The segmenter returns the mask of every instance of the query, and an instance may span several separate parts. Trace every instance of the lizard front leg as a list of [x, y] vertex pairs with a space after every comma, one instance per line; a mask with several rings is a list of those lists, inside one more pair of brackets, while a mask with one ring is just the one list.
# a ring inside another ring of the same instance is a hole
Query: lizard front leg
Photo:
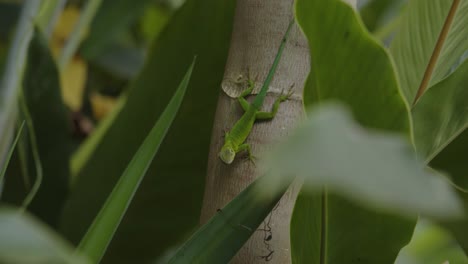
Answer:
[[246, 151], [248, 155], [248, 159], [253, 163], [255, 164], [255, 159], [256, 159], [252, 154], [250, 145], [246, 143], [245, 143], [241, 145], [240, 145], [237, 150], [236, 153], [238, 153], [242, 151]]
[[245, 97], [251, 94], [255, 86], [255, 85], [254, 81], [250, 80], [248, 82], [248, 88], [242, 92], [240, 96], [239, 95], [238, 100], [240, 104], [244, 111], [247, 111], [250, 106], [249, 102], [245, 99]]

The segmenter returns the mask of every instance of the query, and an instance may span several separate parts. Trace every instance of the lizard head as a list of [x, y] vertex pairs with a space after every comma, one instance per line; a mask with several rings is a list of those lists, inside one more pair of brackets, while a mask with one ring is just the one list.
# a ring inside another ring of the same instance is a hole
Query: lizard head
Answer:
[[221, 150], [219, 154], [220, 159], [225, 163], [227, 164], [231, 164], [233, 161], [235, 157], [236, 153], [232, 146], [230, 145], [224, 145]]

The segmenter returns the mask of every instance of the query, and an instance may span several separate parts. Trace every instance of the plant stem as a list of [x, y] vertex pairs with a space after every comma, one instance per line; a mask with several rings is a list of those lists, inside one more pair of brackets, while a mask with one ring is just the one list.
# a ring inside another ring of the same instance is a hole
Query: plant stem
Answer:
[[440, 34], [433, 52], [428, 65], [425, 72], [424, 76], [413, 102], [413, 106], [415, 105], [419, 98], [423, 95], [427, 88], [431, 79], [434, 70], [441, 52], [446, 39], [450, 28], [453, 21], [460, 2], [460, 0], [453, 0], [452, 5]]
[[13, 137], [13, 129], [17, 113], [17, 101], [18, 93], [20, 89], [27, 57], [27, 50], [33, 35], [34, 28], [33, 23], [37, 16], [42, 1], [36, 0], [34, 1], [25, 1], [22, 8], [21, 14], [11, 47], [8, 53], [4, 72], [3, 72], [0, 89], [0, 168], [3, 164], [5, 156], [10, 147], [10, 144]]
[[66, 0], [50, 0], [43, 2], [37, 18], [37, 23], [48, 40], [51, 37], [53, 30], [55, 24], [58, 18], [66, 3]]
[[72, 33], [65, 46], [63, 49], [58, 62], [59, 68], [62, 71], [68, 64], [71, 58], [75, 53], [81, 41], [93, 19], [102, 1], [103, 0], [88, 0], [77, 23], [74, 28]]

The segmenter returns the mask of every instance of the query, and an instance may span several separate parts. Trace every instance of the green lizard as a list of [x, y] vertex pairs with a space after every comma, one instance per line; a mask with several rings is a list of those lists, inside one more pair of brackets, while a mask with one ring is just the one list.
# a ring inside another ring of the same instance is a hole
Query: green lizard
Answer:
[[255, 86], [255, 82], [249, 79], [247, 89], [237, 98], [244, 111], [243, 116], [235, 123], [230, 132], [226, 132], [224, 140], [224, 144], [219, 154], [220, 159], [227, 164], [231, 164], [235, 158], [236, 154], [242, 151], [246, 151], [250, 160], [253, 161], [250, 145], [244, 142], [252, 130], [253, 125], [256, 120], [266, 120], [274, 118], [278, 110], [280, 103], [289, 99], [292, 94], [292, 90], [285, 94], [282, 92], [273, 105], [271, 112], [264, 112], [260, 111], [267, 93], [269, 86], [274, 75], [279, 62], [290, 31], [294, 23], [293, 19], [289, 25], [287, 30], [283, 37], [276, 56], [260, 91], [255, 98], [251, 105], [249, 104], [245, 98], [246, 96], [250, 95]]

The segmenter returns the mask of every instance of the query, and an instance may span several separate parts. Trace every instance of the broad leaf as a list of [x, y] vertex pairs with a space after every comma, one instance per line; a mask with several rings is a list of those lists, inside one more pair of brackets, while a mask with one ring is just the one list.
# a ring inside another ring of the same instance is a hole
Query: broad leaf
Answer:
[[[251, 184], [222, 209], [207, 223], [203, 226], [176, 252], [174, 256], [169, 262], [173, 264], [178, 263], [228, 263], [230, 260], [247, 241], [254, 232], [258, 231], [265, 232], [262, 230], [257, 230], [257, 228], [265, 219], [275, 206], [286, 191], [291, 181], [283, 181], [275, 188], [269, 189], [265, 193], [265, 185], [273, 179], [268, 174], [261, 177]], [[274, 256], [274, 252], [270, 251], [271, 255], [259, 256], [267, 260]]]
[[288, 140], [271, 153], [266, 166], [278, 175], [293, 175], [300, 176], [305, 178], [304, 188], [309, 192], [322, 190], [325, 186], [329, 191], [340, 194], [351, 200], [370, 207], [377, 211], [381, 210], [404, 215], [414, 219], [419, 214], [433, 218], [444, 219], [462, 216], [462, 206], [449, 182], [441, 176], [426, 168], [424, 162], [418, 160], [410, 142], [401, 135], [367, 130], [357, 125], [346, 110], [338, 105], [331, 104], [322, 106], [309, 113], [304, 125], [295, 131]]
[[100, 261], [115, 233], [122, 219], [150, 165], [159, 148], [177, 113], [184, 97], [193, 69], [193, 62], [190, 67], [175, 94], [162, 114], [132, 159], [117, 183], [103, 207], [97, 216], [83, 239], [80, 243], [78, 250], [88, 256], [96, 262]]
[[455, 242], [452, 236], [445, 230], [440, 227], [429, 222], [422, 218], [418, 223], [411, 241], [409, 245], [404, 248], [400, 253], [395, 263], [396, 264], [433, 264], [450, 263], [468, 263], [468, 258], [463, 251]]
[[31, 263], [70, 263], [74, 264], [83, 263], [88, 263], [86, 259], [74, 254], [71, 246], [64, 240], [43, 224], [38, 221], [27, 214], [21, 213], [16, 209], [4, 207], [0, 209], [0, 262], [5, 263], [22, 263], [26, 264]]
[[[468, 1], [461, 1], [435, 69], [434, 73], [431, 77], [432, 86], [419, 100], [413, 109], [416, 147], [421, 156], [434, 168], [450, 173], [454, 182], [459, 187], [467, 190], [468, 186], [466, 160], [468, 140], [466, 104], [464, 100], [467, 95], [466, 91], [468, 65], [466, 61], [445, 79], [468, 48], [468, 30], [465, 26], [468, 21], [466, 14], [468, 10]], [[433, 1], [418, 0], [411, 1], [404, 25], [392, 46], [392, 53], [399, 68], [401, 80], [408, 100], [413, 96], [421, 81], [423, 72], [430, 57], [441, 28], [445, 20], [449, 9], [453, 1]], [[453, 230], [456, 225], [454, 233], [463, 248], [468, 250], [468, 243], [462, 234], [466, 234], [467, 218], [455, 224], [445, 225]], [[460, 192], [466, 207], [468, 194]]]
[[[450, 173], [454, 182], [462, 188], [468, 189], [468, 178], [466, 175], [467, 170], [464, 162], [459, 163], [466, 157], [466, 144], [463, 144], [464, 132], [468, 126], [468, 109], [466, 106], [466, 101], [468, 97], [468, 61], [465, 61], [456, 71], [447, 78], [435, 85], [423, 95], [413, 109], [414, 128], [416, 147], [420, 155], [425, 158], [428, 162], [432, 160], [431, 165]], [[445, 149], [449, 143], [448, 149]]]
[[[183, 103], [177, 116], [124, 218], [103, 261], [114, 262], [146, 262], [152, 260], [179, 241], [198, 224], [203, 192], [210, 138], [216, 103], [224, 70], [231, 33], [235, 1], [197, 0], [188, 0], [178, 11], [152, 45], [144, 69], [131, 87], [126, 103], [78, 174], [69, 200], [63, 214], [62, 229], [68, 238], [77, 243], [86, 231], [128, 163], [159, 116], [174, 92], [185, 72], [186, 67], [197, 54], [197, 65], [187, 90], [187, 100]], [[134, 241], [139, 241], [138, 248], [133, 247]]]
[[[451, 75], [446, 79], [432, 87], [420, 100], [415, 107], [413, 111], [415, 124], [415, 132], [416, 141], [420, 150], [425, 156], [431, 167], [449, 173], [454, 183], [461, 189], [460, 195], [463, 199], [465, 206], [465, 211], [468, 211], [468, 182], [467, 178], [468, 172], [466, 161], [468, 141], [467, 119], [465, 110], [466, 86], [467, 83], [466, 76], [468, 64], [466, 61]], [[466, 238], [468, 223], [468, 218], [466, 215], [463, 220], [452, 222], [444, 222], [444, 226], [448, 228], [457, 239], [463, 249], [468, 253], [468, 241]]]
[[[391, 45], [390, 49], [395, 62], [402, 90], [406, 100], [410, 103], [412, 103], [418, 89], [442, 28], [444, 24], [453, 1], [427, 0], [413, 0], [409, 2], [401, 22], [400, 27]], [[437, 83], [449, 73], [452, 67], [459, 59], [468, 48], [468, 27], [466, 27], [468, 20], [466, 14], [468, 11], [468, 1], [461, 1], [457, 11], [453, 22], [430, 81], [430, 85]]]
[[392, 17], [397, 16], [400, 11], [401, 7], [406, 0], [369, 0], [360, 10], [360, 14], [368, 30], [375, 33], [377, 31], [392, 19]]
[[[309, 75], [305, 88], [304, 95], [306, 106], [328, 99], [334, 99], [346, 103], [350, 108], [357, 121], [366, 127], [390, 130], [396, 132], [409, 133], [409, 126], [408, 108], [402, 99], [390, 58], [385, 49], [376, 42], [364, 28], [362, 23], [352, 8], [339, 0], [320, 1], [316, 0], [298, 0], [296, 4], [296, 13], [298, 21], [308, 40], [311, 53], [311, 58], [313, 72]], [[390, 263], [395, 259], [399, 249], [410, 240], [415, 220], [408, 220], [375, 211], [371, 211], [352, 205], [336, 196], [326, 193], [315, 197], [299, 196], [298, 200], [306, 200], [311, 206], [318, 205], [308, 210], [297, 205], [293, 218], [292, 223], [309, 223], [320, 228], [314, 230], [327, 230], [328, 236], [324, 238], [321, 232], [310, 233], [308, 245], [316, 245], [321, 252], [325, 252], [329, 260], [339, 259], [344, 261], [332, 263], [349, 263], [354, 261], [378, 259], [383, 260], [376, 263]], [[294, 255], [301, 256], [295, 260], [311, 259], [302, 253], [310, 254], [310, 250], [304, 251], [294, 245], [302, 245], [301, 236], [292, 236]], [[293, 224], [291, 234], [298, 234], [304, 227], [300, 225]], [[337, 244], [337, 240], [352, 241], [337, 247], [326, 248], [327, 246]], [[364, 245], [371, 245], [376, 241], [380, 243], [370, 249]], [[352, 223], [353, 229], [349, 229], [348, 223]], [[387, 249], [389, 253], [383, 254]]]
[[[377, 216], [375, 211], [365, 209], [339, 196], [329, 194], [325, 196], [321, 194], [311, 193], [303, 189], [296, 202], [291, 223], [291, 237], [292, 259], [293, 263], [366, 263], [370, 264], [377, 263], [393, 263], [400, 250], [411, 238], [412, 230], [409, 226], [409, 222], [395, 220], [395, 215], [382, 212]], [[394, 219], [393, 223], [389, 226], [388, 219]], [[333, 204], [332, 208], [323, 206], [327, 204]]]
[[[463, 219], [452, 220], [450, 221], [442, 221], [441, 223], [444, 227], [450, 231], [466, 254], [468, 257], [468, 237], [467, 235], [468, 217], [466, 213]], [[459, 191], [459, 194], [463, 201], [464, 205], [465, 212], [468, 212], [468, 193], [465, 191]]]

